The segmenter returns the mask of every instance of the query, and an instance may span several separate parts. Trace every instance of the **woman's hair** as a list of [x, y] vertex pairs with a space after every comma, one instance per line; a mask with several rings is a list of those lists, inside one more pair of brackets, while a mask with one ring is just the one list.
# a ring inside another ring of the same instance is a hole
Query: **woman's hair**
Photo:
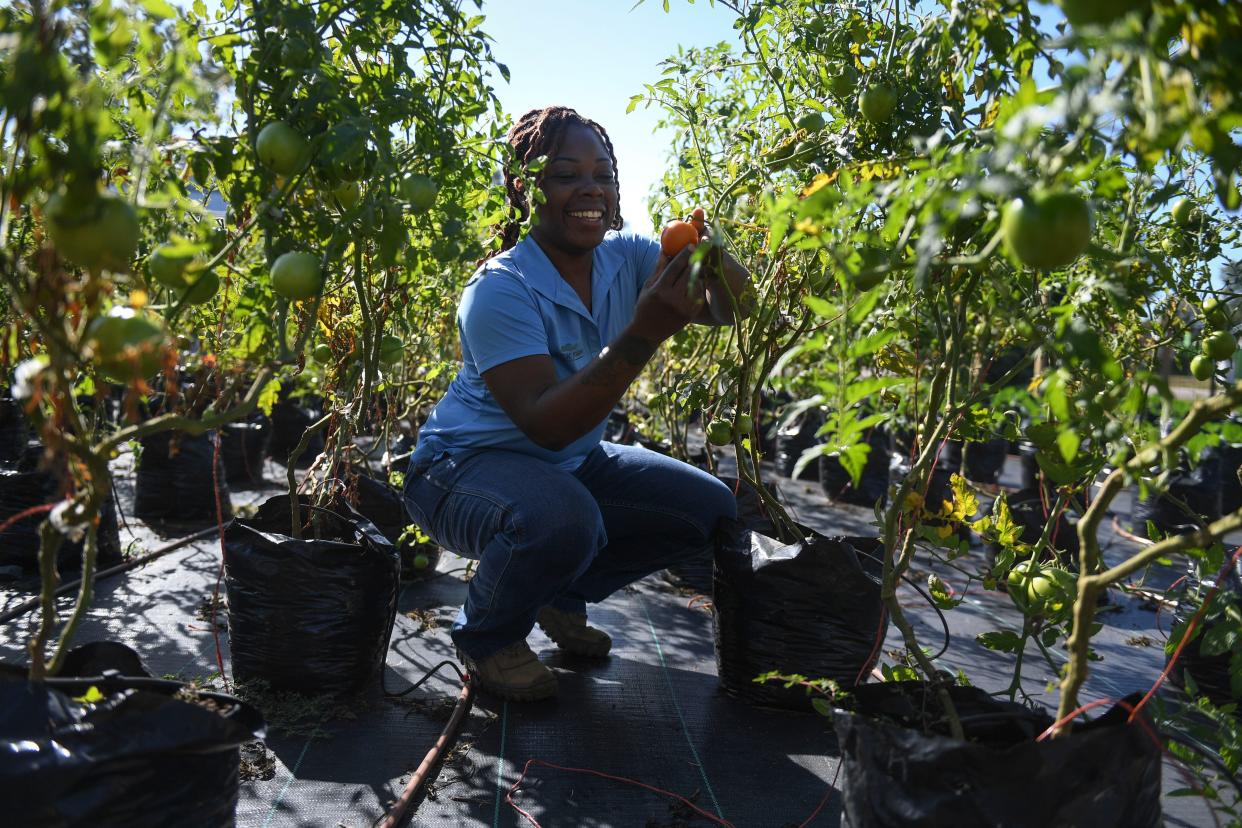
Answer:
[[[611, 141], [606, 131], [598, 123], [583, 117], [573, 109], [561, 105], [527, 111], [510, 129], [507, 138], [513, 148], [516, 161], [524, 166], [540, 156], [552, 157], [570, 126], [583, 126], [596, 132], [606, 147], [615, 177], [617, 173], [617, 161]], [[498, 228], [501, 241], [501, 248], [490, 256], [514, 247], [519, 239], [521, 224], [528, 218], [530, 209], [526, 194], [517, 189], [517, 179], [507, 167], [503, 173], [509, 207], [509, 220]], [[621, 229], [623, 222], [619, 206], [609, 229]], [[537, 185], [541, 179], [541, 174], [536, 180]]]

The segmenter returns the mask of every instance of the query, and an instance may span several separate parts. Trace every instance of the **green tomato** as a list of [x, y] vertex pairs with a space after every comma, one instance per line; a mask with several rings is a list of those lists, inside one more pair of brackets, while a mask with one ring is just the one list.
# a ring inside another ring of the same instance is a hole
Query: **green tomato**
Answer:
[[419, 211], [427, 210], [434, 204], [438, 191], [438, 185], [432, 178], [419, 174], [411, 174], [404, 177], [399, 184], [402, 196], [415, 209]]
[[825, 127], [825, 121], [823, 115], [816, 111], [810, 111], [798, 118], [795, 125], [797, 129], [805, 130], [809, 133], [820, 131]]
[[286, 176], [294, 173], [302, 166], [309, 149], [309, 144], [303, 136], [283, 121], [275, 121], [265, 125], [259, 133], [256, 142], [256, 150], [260, 161], [275, 173]]
[[199, 274], [193, 282], [188, 282], [186, 288], [180, 293], [186, 304], [197, 305], [209, 302], [218, 292], [221, 283], [215, 272], [210, 270]]
[[319, 258], [313, 254], [302, 251], [292, 251], [283, 254], [274, 261], [270, 273], [273, 290], [278, 294], [292, 300], [304, 300], [318, 295], [323, 285], [323, 277], [320, 269]]
[[737, 434], [742, 435], [748, 435], [752, 433], [754, 425], [752, 416], [750, 414], [742, 413], [737, 415], [734, 427]]
[[333, 189], [333, 195], [344, 211], [352, 210], [359, 203], [361, 196], [361, 192], [360, 185], [355, 181], [347, 181], [342, 183]]
[[131, 206], [121, 198], [111, 195], [100, 195], [80, 202], [63, 192], [50, 197], [45, 208], [46, 227], [48, 235], [57, 251], [67, 259], [90, 270], [106, 270], [120, 273], [129, 272], [139, 242], [140, 230], [137, 214]]
[[1202, 309], [1205, 320], [1211, 328], [1223, 330], [1231, 328], [1233, 321], [1228, 306], [1212, 295], [1203, 301]]
[[1215, 371], [1215, 363], [1207, 356], [1203, 354], [1193, 356], [1190, 362], [1190, 370], [1193, 377], [1200, 381], [1208, 381], [1213, 375]]
[[1072, 263], [1086, 250], [1091, 238], [1092, 220], [1090, 208], [1082, 197], [1072, 192], [1057, 192], [1042, 197], [1014, 199], [1005, 210], [1002, 227], [1006, 240], [1015, 256], [1026, 266], [1038, 269], [1056, 269]]
[[881, 124], [887, 122], [893, 113], [896, 106], [896, 94], [892, 87], [882, 82], [871, 83], [864, 91], [859, 98], [859, 108], [864, 118], [873, 124]]
[[854, 94], [857, 82], [857, 71], [851, 66], [842, 66], [837, 72], [830, 77], [828, 84], [829, 91], [835, 96], [840, 99], [848, 98]]
[[1228, 331], [1215, 331], [1207, 336], [1202, 342], [1202, 349], [1205, 355], [1216, 361], [1230, 359], [1237, 349], [1237, 342], [1234, 336]]
[[167, 340], [164, 330], [156, 320], [128, 307], [119, 306], [113, 308], [108, 314], [93, 321], [88, 328], [86, 336], [88, 356], [105, 376], [117, 382], [125, 383], [150, 376], [160, 369]]
[[1195, 203], [1186, 198], [1179, 198], [1172, 206], [1170, 210], [1170, 214], [1173, 221], [1177, 226], [1186, 227], [1191, 225], [1193, 219], [1196, 211]]
[[381, 339], [378, 358], [381, 364], [388, 366], [394, 365], [401, 361], [404, 355], [405, 347], [403, 341], [399, 338], [390, 334], [385, 334]]
[[162, 245], [152, 252], [147, 260], [148, 272], [155, 281], [167, 287], [177, 290], [185, 288], [187, 284], [184, 273], [185, 269], [192, 260], [191, 256], [175, 256], [169, 252], [175, 249], [172, 245]]
[[722, 446], [730, 444], [733, 439], [733, 428], [729, 422], [718, 419], [710, 421], [705, 430], [707, 439], [712, 445]]
[[419, 553], [414, 556], [413, 563], [415, 570], [424, 570], [428, 568], [430, 564], [430, 560], [429, 556], [423, 553]]
[[324, 365], [330, 363], [333, 357], [333, 352], [330, 346], [324, 342], [315, 346], [312, 352], [312, 358], [317, 364]]

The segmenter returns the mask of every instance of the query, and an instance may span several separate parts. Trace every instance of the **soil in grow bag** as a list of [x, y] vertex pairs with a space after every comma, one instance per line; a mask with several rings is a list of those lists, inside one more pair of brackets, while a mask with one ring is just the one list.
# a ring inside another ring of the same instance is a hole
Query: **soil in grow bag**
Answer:
[[770, 671], [836, 681], [847, 688], [870, 672], [889, 621], [880, 597], [880, 542], [873, 538], [827, 538], [813, 533], [805, 542], [785, 545], [759, 533], [748, 533], [746, 540], [721, 549], [716, 562], [714, 630], [718, 671], [723, 690], [750, 703], [768, 707], [811, 711], [811, 698], [802, 687], [786, 689], [781, 682], [755, 683], [754, 678]]
[[[17, 469], [0, 469], [0, 522], [33, 507], [62, 500], [64, 496], [60, 482], [55, 475], [37, 468], [37, 455], [28, 454]], [[0, 569], [14, 577], [30, 576], [38, 572], [39, 527], [47, 517], [47, 512], [42, 512], [15, 522], [0, 534]], [[110, 498], [102, 505], [96, 534], [97, 542], [96, 555], [97, 569], [120, 563], [123, 556], [114, 501]], [[62, 572], [80, 570], [84, 543], [65, 538], [56, 557], [58, 570]]]
[[838, 701], [842, 708], [833, 715], [845, 772], [842, 790], [844, 814], [851, 828], [918, 825], [933, 828], [1088, 826], [1095, 828], [1143, 828], [1161, 825], [1161, 747], [1150, 719], [1128, 723], [1128, 708], [1139, 701], [1137, 693], [1091, 722], [1074, 725], [1072, 736], [1034, 741], [1053, 721], [1047, 714], [992, 697], [979, 688], [955, 686], [949, 689], [968, 738], [965, 742], [950, 738], [935, 691], [920, 682], [896, 682], [860, 686]]
[[135, 484], [134, 516], [147, 521], [182, 523], [200, 523], [215, 522], [217, 518], [214, 483], [218, 482], [221, 509], [226, 520], [232, 515], [226, 473], [216, 454], [216, 435], [210, 432], [195, 436], [171, 432], [161, 432], [142, 438]]
[[886, 501], [889, 482], [889, 471], [891, 456], [887, 432], [879, 427], [871, 429], [866, 442], [870, 446], [858, 485], [854, 485], [850, 476], [836, 456], [822, 455], [818, 461], [819, 465], [818, 476], [822, 490], [830, 500], [869, 508]]
[[[805, 412], [797, 419], [777, 431], [775, 445], [775, 462], [778, 473], [782, 476], [792, 478], [795, 467], [804, 452], [819, 443], [816, 433], [823, 423], [822, 415], [814, 409]], [[818, 462], [809, 462], [796, 479], [803, 480], [817, 480], [820, 468]]]
[[[1132, 531], [1142, 537], [1148, 537], [1147, 525], [1149, 521], [1164, 535], [1183, 534], [1195, 531], [1201, 525], [1220, 519], [1222, 500], [1221, 467], [1219, 456], [1215, 451], [1204, 452], [1199, 464], [1193, 469], [1182, 469], [1170, 478], [1167, 494], [1149, 494], [1148, 500], [1141, 500], [1136, 489], [1131, 512]], [[1183, 509], [1182, 502], [1190, 511]]]
[[265, 416], [248, 422], [228, 423], [221, 430], [221, 460], [228, 485], [235, 488], [254, 488], [264, 484], [263, 465], [271, 432], [270, 423]]
[[[315, 405], [315, 400], [306, 399], [301, 401], [283, 400], [273, 406], [271, 414], [271, 434], [267, 455], [282, 465], [287, 465], [289, 456], [301, 440], [307, 428], [322, 417], [322, 412]], [[295, 464], [297, 468], [308, 468], [325, 447], [323, 430], [312, 435], [305, 450], [299, 457]]]
[[[183, 683], [119, 674], [58, 677], [34, 684], [7, 671], [0, 675], [0, 797], [5, 802], [6, 824], [28, 828], [79, 826], [94, 828], [162, 828], [171, 824], [211, 828], [233, 827], [239, 791], [239, 746], [264, 734], [262, 715], [247, 704], [224, 694], [192, 692]], [[97, 668], [108, 662], [92, 655], [80, 660], [83, 667]], [[127, 660], [141, 664], [131, 649]]]
[[400, 574], [402, 580], [417, 580], [434, 573], [441, 554], [441, 548], [433, 543], [415, 543], [411, 536], [402, 541], [403, 535], [412, 522], [406, 511], [402, 494], [391, 486], [364, 473], [360, 473], [353, 481], [350, 499], [355, 509], [375, 526], [397, 550], [400, 558]]
[[[1012, 518], [1021, 528], [1019, 539], [1024, 543], [1033, 545], [1038, 542], [1049, 517], [1046, 511], [1055, 504], [1055, 496], [1046, 507], [1038, 489], [1025, 489], [1009, 495], [1006, 499]], [[1054, 550], [1059, 564], [1075, 572], [1078, 568], [1079, 541], [1077, 531], [1079, 516], [1075, 511], [1067, 508], [1062, 511], [1050, 538], [1048, 548]], [[999, 545], [993, 544], [989, 546], [990, 553], [994, 556], [1000, 553]], [[999, 499], [992, 505], [995, 513]]]
[[302, 693], [349, 693], [364, 689], [382, 670], [395, 617], [400, 564], [394, 547], [373, 524], [344, 502], [333, 503], [331, 510], [308, 507], [309, 498], [301, 496], [304, 540], [291, 537], [289, 496], [281, 495], [264, 501], [253, 518], [233, 520], [226, 529], [224, 558], [229, 614], [229, 632], [235, 680], [242, 682], [259, 679], [274, 689]]
[[[774, 533], [773, 524], [767, 516], [758, 492], [749, 484], [736, 478], [721, 476], [720, 480], [726, 484], [735, 495], [739, 522], [736, 526], [722, 529], [722, 534], [727, 535], [731, 532], [748, 530], [770, 534]], [[692, 590], [699, 593], [710, 595], [713, 589], [715, 549], [707, 551], [698, 557], [667, 568], [664, 572], [665, 580], [678, 588]], [[733, 538], [726, 538], [723, 543], [738, 543]], [[768, 483], [769, 491], [774, 488]]]
[[[1238, 667], [1242, 669], [1242, 649], [1236, 646], [1223, 652], [1206, 655], [1201, 651], [1206, 641], [1213, 639], [1213, 630], [1226, 624], [1226, 614], [1229, 608], [1242, 612], [1242, 559], [1223, 578], [1210, 610], [1201, 621], [1195, 633], [1195, 638], [1185, 645], [1169, 679], [1179, 687], [1187, 687], [1184, 674], [1188, 673], [1200, 692], [1216, 705], [1242, 701], [1242, 679], [1235, 684], [1231, 677], [1231, 660], [1238, 659]], [[1187, 589], [1186, 594], [1198, 594], [1200, 601], [1191, 600], [1186, 597], [1179, 600], [1174, 613], [1175, 624], [1184, 625], [1198, 610], [1202, 600], [1215, 583], [1215, 578], [1200, 582], [1197, 589]], [[1192, 572], [1187, 580], [1193, 585], [1197, 580]]]

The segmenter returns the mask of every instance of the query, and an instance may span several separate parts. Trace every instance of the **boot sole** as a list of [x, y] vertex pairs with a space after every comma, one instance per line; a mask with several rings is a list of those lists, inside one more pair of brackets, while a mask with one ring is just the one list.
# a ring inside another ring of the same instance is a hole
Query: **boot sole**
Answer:
[[538, 625], [551, 640], [562, 650], [570, 654], [589, 657], [603, 657], [608, 655], [611, 649], [611, 640], [604, 644], [594, 645], [589, 645], [572, 638], [565, 638], [564, 640], [540, 622]]

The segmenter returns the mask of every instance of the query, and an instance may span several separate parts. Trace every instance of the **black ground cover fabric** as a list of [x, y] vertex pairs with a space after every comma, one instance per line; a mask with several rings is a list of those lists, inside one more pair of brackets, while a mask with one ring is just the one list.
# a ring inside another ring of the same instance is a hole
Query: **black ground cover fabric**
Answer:
[[[412, 521], [406, 511], [402, 494], [386, 482], [362, 473], [352, 481], [348, 497], [356, 510], [374, 525], [397, 550], [401, 561], [401, 579], [414, 580], [433, 573], [441, 554], [440, 546], [430, 542], [419, 544], [409, 537], [403, 541], [402, 536]], [[422, 567], [417, 566], [417, 559], [421, 554], [425, 559]]]
[[396, 550], [376, 527], [343, 502], [334, 503], [331, 510], [306, 509], [307, 498], [301, 498], [303, 517], [313, 514], [319, 524], [318, 539], [308, 525], [302, 541], [291, 537], [289, 497], [280, 494], [262, 504], [253, 518], [233, 520], [226, 529], [224, 559], [229, 612], [229, 634], [235, 680], [242, 682], [259, 679], [274, 689], [304, 693], [348, 693], [362, 689], [377, 677], [384, 662], [396, 610], [399, 565]]
[[264, 483], [263, 474], [263, 464], [271, 434], [270, 423], [265, 417], [251, 421], [226, 424], [221, 430], [221, 460], [225, 473], [225, 479], [229, 486], [240, 488], [256, 487]]
[[214, 484], [218, 482], [221, 508], [226, 519], [232, 515], [225, 470], [217, 460], [214, 434], [210, 432], [195, 436], [172, 432], [161, 432], [142, 438], [140, 457], [137, 466], [135, 486], [134, 515], [142, 520], [184, 523], [213, 522], [217, 519]]
[[[37, 684], [0, 673], [0, 801], [4, 802], [6, 824], [28, 828], [162, 828], [171, 824], [209, 828], [232, 826], [239, 794], [239, 745], [264, 734], [262, 718], [253, 708], [229, 696], [204, 693], [200, 704], [174, 698], [183, 683], [114, 674], [104, 677], [58, 677]], [[93, 688], [103, 697], [93, 702], [77, 701]], [[96, 657], [80, 659], [83, 666], [100, 666]]]
[[870, 447], [858, 485], [855, 486], [850, 475], [835, 456], [823, 455], [819, 458], [818, 476], [824, 493], [830, 500], [866, 507], [871, 507], [886, 500], [889, 483], [890, 452], [888, 433], [877, 426], [868, 433], [867, 443]]
[[[0, 469], [0, 523], [27, 509], [63, 499], [61, 486], [55, 475], [38, 469], [32, 462], [24, 464], [22, 469]], [[20, 569], [23, 574], [32, 574], [38, 571], [39, 527], [48, 516], [44, 511], [17, 521], [0, 533], [0, 567]], [[102, 505], [97, 533], [97, 566], [103, 567], [120, 562], [122, 553], [115, 506], [110, 498]], [[57, 567], [62, 571], [80, 570], [83, 544], [65, 538], [57, 556]]]
[[721, 550], [716, 559], [714, 629], [718, 670], [723, 690], [751, 703], [770, 707], [811, 710], [811, 701], [804, 687], [786, 688], [778, 682], [756, 683], [754, 678], [770, 671], [801, 675], [811, 679], [833, 679], [846, 688], [865, 678], [879, 653], [876, 644], [887, 631], [888, 619], [880, 598], [880, 544], [875, 538], [828, 538], [812, 534], [806, 541], [785, 546], [760, 533], [749, 533], [749, 540]]
[[[843, 801], [850, 828], [915, 825], [939, 828], [1080, 826], [1094, 828], [1145, 828], [1161, 825], [1161, 748], [1152, 723], [1144, 716], [1130, 724], [1125, 704], [1088, 723], [1075, 725], [1071, 737], [1034, 741], [1054, 721], [1046, 714], [995, 698], [975, 687], [952, 687], [950, 692], [968, 737], [964, 742], [950, 738], [934, 691], [916, 681], [860, 686], [843, 699], [834, 720], [844, 764]], [[1137, 694], [1124, 701], [1130, 706], [1138, 701]]]

